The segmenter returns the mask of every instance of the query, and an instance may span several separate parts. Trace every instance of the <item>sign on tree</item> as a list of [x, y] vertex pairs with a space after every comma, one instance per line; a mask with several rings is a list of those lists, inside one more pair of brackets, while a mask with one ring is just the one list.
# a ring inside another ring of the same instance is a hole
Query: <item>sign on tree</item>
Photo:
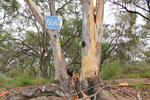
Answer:
[[59, 26], [58, 17], [57, 16], [53, 16], [45, 15], [45, 23], [46, 29], [55, 29], [59, 30], [60, 29]]

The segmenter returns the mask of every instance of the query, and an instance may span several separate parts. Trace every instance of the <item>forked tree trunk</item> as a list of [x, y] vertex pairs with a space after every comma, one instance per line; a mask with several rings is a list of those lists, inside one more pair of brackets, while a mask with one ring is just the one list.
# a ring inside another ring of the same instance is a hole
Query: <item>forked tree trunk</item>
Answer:
[[[26, 0], [27, 3], [31, 10], [33, 14], [42, 26], [45, 31], [49, 34], [52, 42], [53, 50], [54, 61], [55, 73], [55, 79], [59, 79], [59, 83], [55, 84], [51, 84], [37, 88], [37, 87], [28, 88], [21, 91], [19, 95], [16, 95], [12, 97], [11, 96], [6, 100], [17, 100], [13, 98], [28, 98], [42, 96], [47, 96], [57, 95], [62, 97], [66, 97], [66, 99], [62, 99], [60, 100], [65, 100], [72, 97], [78, 99], [78, 95], [81, 99], [83, 97], [88, 97], [83, 99], [85, 100], [90, 100], [88, 99], [87, 98], [90, 98], [96, 100], [116, 100], [112, 94], [107, 90], [104, 90], [104, 87], [100, 87], [102, 86], [101, 81], [99, 76], [99, 72], [101, 53], [101, 41], [103, 16], [104, 4], [104, 0], [96, 0], [97, 2], [96, 8], [94, 10], [93, 4], [93, 0], [82, 0], [83, 9], [83, 24], [82, 28], [83, 32], [82, 39], [83, 37], [82, 44], [82, 66], [79, 74], [73, 76], [71, 80], [65, 69], [66, 69], [66, 63], [62, 54], [61, 49], [59, 37], [57, 31], [53, 31], [55, 32], [53, 34], [51, 30], [46, 30], [45, 27], [44, 20], [40, 13], [39, 14], [35, 6], [32, 1], [33, 0]], [[54, 10], [54, 0], [50, 0], [51, 2], [51, 9]], [[75, 95], [71, 95], [75, 93], [79, 93]], [[38, 99], [32, 99], [35, 100], [40, 100]], [[95, 12], [95, 17], [94, 15]], [[91, 96], [89, 97], [86, 96]]]
[[[99, 71], [101, 55], [101, 37], [103, 29], [103, 16], [104, 4], [104, 0], [97, 0], [96, 3], [96, 7], [94, 8], [93, 4], [93, 0], [82, 0], [82, 14], [83, 18], [82, 23], [82, 63], [80, 75], [78, 80], [76, 83], [76, 88], [78, 92], [82, 90], [87, 90], [85, 89], [90, 88], [96, 86], [95, 88], [88, 90], [84, 92], [85, 95], [91, 95], [95, 93], [100, 89], [98, 85], [97, 87], [97, 84], [101, 84], [102, 83], [99, 76]], [[81, 97], [85, 96], [83, 94], [83, 93], [79, 95]], [[99, 97], [97, 98], [100, 98], [100, 95], [98, 95]]]
[[101, 37], [103, 29], [103, 14], [104, 4], [104, 0], [97, 0], [97, 4], [94, 10], [93, 1], [93, 0], [82, 0], [82, 11], [83, 15], [82, 30], [82, 61], [81, 74], [80, 74], [82, 79], [86, 82], [89, 77], [91, 79], [97, 76], [99, 76], [99, 70], [101, 54]]

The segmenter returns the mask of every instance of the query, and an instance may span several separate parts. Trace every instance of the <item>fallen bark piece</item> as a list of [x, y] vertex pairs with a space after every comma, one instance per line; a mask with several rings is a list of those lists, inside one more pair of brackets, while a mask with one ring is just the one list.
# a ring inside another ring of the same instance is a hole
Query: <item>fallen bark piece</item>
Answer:
[[6, 96], [12, 93], [13, 92], [7, 91], [5, 92], [4, 92], [0, 94], [0, 97], [5, 96]]
[[117, 87], [124, 87], [129, 86], [129, 83], [127, 82], [123, 82], [121, 83], [120, 83], [116, 85], [113, 86]]
[[145, 83], [142, 85], [150, 85], [150, 83]]
[[[89, 97], [82, 91], [81, 92], [83, 96], [83, 98]], [[88, 98], [86, 99], [84, 100], [91, 100]]]

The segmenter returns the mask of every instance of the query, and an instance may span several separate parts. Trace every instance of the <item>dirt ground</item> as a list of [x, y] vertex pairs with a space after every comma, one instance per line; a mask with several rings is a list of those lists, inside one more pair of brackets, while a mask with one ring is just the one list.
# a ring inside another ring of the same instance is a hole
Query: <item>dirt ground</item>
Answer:
[[[117, 97], [120, 96], [126, 98], [128, 100], [150, 100], [150, 78], [124, 78], [120, 79], [106, 80], [103, 80], [103, 82], [107, 87], [108, 85], [108, 87], [113, 95]], [[13, 93], [17, 93], [17, 92], [22, 90], [25, 87], [16, 87], [8, 85], [6, 89], [6, 87], [0, 87], [0, 100], [5, 100], [5, 97], [10, 94]]]
[[103, 80], [104, 84], [108, 85], [108, 86], [112, 87], [111, 90], [113, 93], [113, 94], [121, 96], [127, 98], [129, 100], [150, 100], [150, 78], [123, 78], [121, 79], [105, 80]]

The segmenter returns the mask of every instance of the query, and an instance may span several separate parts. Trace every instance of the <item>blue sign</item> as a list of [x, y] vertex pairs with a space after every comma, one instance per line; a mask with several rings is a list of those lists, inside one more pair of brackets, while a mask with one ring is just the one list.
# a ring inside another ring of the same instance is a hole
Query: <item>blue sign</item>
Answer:
[[59, 24], [58, 17], [54, 16], [45, 15], [45, 23], [46, 29], [55, 29], [59, 30], [60, 28], [59, 29]]

